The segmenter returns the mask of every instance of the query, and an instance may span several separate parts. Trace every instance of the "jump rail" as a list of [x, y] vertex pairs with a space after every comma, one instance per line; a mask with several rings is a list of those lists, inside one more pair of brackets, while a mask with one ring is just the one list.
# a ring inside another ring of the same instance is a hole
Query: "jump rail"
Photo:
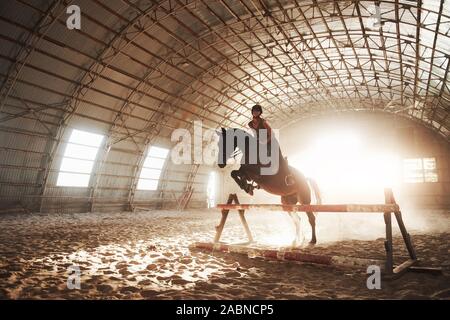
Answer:
[[[387, 275], [394, 276], [399, 275], [413, 266], [418, 260], [410, 236], [405, 227], [400, 209], [396, 202], [391, 189], [385, 189], [385, 204], [340, 204], [318, 205], [292, 205], [270, 204], [240, 204], [236, 194], [230, 194], [227, 203], [217, 205], [217, 208], [221, 209], [222, 217], [218, 226], [216, 226], [216, 234], [214, 239], [214, 243], [209, 244], [201, 243], [194, 244], [194, 247], [205, 250], [215, 251], [213, 250], [232, 252], [237, 252], [232, 245], [219, 243], [222, 232], [230, 210], [238, 210], [239, 215], [250, 243], [254, 241], [253, 237], [245, 217], [245, 210], [254, 209], [262, 209], [272, 211], [306, 212], [308, 211], [317, 212], [340, 213], [344, 212], [351, 213], [383, 213], [384, 217], [386, 238], [384, 245], [385, 245], [386, 257], [384, 269]], [[409, 254], [409, 259], [397, 266], [394, 266], [393, 251], [392, 228], [392, 212], [395, 217], [403, 238], [404, 242]], [[326, 257], [318, 257], [311, 260], [310, 257], [305, 258], [305, 255], [299, 254], [297, 249], [297, 254], [287, 254], [283, 253], [280, 260], [295, 260], [314, 263], [331, 264], [329, 261], [335, 261]], [[245, 247], [239, 247], [238, 252], [245, 252]], [[263, 256], [270, 257], [275, 255], [263, 253]], [[248, 248], [247, 252], [256, 250], [253, 248]], [[326, 263], [321, 262], [326, 260]], [[278, 253], [277, 257], [280, 258]]]
[[340, 204], [318, 205], [292, 205], [270, 204], [218, 204], [216, 208], [227, 210], [237, 210], [260, 209], [272, 211], [289, 211], [306, 212], [310, 211], [315, 212], [322, 212], [339, 213], [343, 212], [362, 213], [396, 212], [400, 210], [398, 204], [387, 204], [383, 205], [373, 204]]

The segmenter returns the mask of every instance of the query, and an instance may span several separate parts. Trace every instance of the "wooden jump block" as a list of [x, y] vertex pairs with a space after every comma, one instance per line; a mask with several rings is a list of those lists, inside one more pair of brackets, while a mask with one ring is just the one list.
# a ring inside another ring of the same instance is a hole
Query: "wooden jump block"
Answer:
[[[335, 204], [321, 205], [293, 205], [271, 204], [240, 204], [236, 194], [230, 194], [226, 204], [220, 204], [216, 207], [221, 209], [222, 217], [218, 226], [216, 226], [216, 233], [213, 244], [203, 243], [193, 244], [197, 249], [201, 249], [209, 251], [216, 251], [242, 253], [280, 260], [307, 262], [328, 265], [356, 266], [359, 265], [377, 265], [383, 268], [388, 276], [395, 277], [412, 268], [418, 260], [410, 236], [407, 232], [402, 217], [400, 209], [395, 200], [391, 189], [385, 189], [385, 204]], [[251, 209], [260, 209], [272, 211], [303, 212], [356, 213], [382, 213], [384, 218], [386, 237], [385, 243], [386, 261], [357, 258], [334, 256], [329, 257], [325, 256], [303, 253], [299, 250], [286, 251], [268, 250], [247, 246], [241, 246], [219, 243], [230, 210], [237, 210], [250, 244], [254, 241], [253, 237], [245, 217], [245, 211]], [[402, 235], [404, 242], [409, 254], [409, 259], [397, 266], [394, 266], [392, 233], [392, 215], [393, 213]], [[421, 270], [427, 270], [422, 267]]]

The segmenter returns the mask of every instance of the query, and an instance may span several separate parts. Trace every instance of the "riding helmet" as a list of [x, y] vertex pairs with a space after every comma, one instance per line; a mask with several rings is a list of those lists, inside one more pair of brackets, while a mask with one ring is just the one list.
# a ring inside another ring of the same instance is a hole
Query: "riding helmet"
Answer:
[[262, 112], [262, 108], [261, 105], [257, 104], [252, 107], [252, 112], [255, 111], [259, 111], [262, 115], [263, 110]]

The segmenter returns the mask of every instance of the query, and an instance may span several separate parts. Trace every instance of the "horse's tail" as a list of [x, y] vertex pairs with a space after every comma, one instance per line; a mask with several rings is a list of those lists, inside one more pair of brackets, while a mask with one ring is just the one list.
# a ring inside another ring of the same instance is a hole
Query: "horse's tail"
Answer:
[[310, 178], [307, 178], [308, 183], [313, 191], [318, 205], [322, 204], [322, 202], [321, 193], [317, 183], [314, 179]]

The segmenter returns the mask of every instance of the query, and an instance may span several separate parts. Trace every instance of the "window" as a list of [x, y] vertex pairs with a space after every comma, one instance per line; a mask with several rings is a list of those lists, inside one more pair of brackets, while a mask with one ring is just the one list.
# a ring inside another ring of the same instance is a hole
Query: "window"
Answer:
[[207, 207], [210, 208], [215, 207], [216, 203], [216, 174], [215, 172], [211, 172], [209, 175], [208, 183], [207, 188]]
[[72, 187], [88, 187], [91, 173], [98, 150], [103, 140], [103, 136], [101, 135], [95, 134], [74, 129], [72, 132], [65, 150], [57, 180], [57, 186]]
[[438, 182], [438, 177], [436, 169], [436, 163], [435, 158], [419, 158], [415, 159], [404, 159], [404, 182], [409, 183]]
[[157, 190], [160, 177], [169, 150], [163, 148], [152, 146], [149, 151], [143, 165], [137, 187], [138, 190]]

